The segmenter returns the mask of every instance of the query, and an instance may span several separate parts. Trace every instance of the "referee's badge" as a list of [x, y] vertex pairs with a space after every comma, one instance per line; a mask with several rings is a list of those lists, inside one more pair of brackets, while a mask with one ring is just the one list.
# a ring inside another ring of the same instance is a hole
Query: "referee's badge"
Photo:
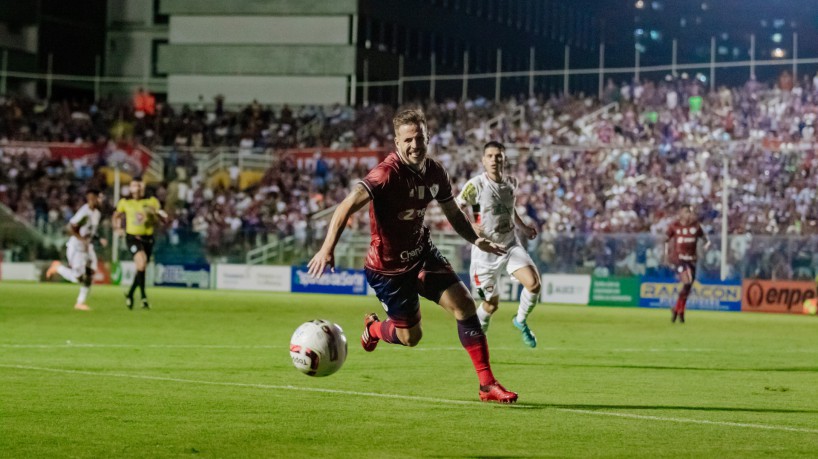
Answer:
[[434, 184], [429, 187], [429, 189], [430, 193], [433, 198], [435, 198], [439, 190], [439, 186], [438, 184]]

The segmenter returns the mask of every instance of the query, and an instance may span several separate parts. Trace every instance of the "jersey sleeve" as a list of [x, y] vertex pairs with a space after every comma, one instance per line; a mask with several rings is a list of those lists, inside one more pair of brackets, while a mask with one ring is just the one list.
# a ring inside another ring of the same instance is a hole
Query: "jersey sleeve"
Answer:
[[86, 218], [90, 217], [90, 213], [87, 205], [83, 205], [72, 217], [69, 221], [70, 225], [79, 226], [82, 222]]
[[441, 165], [433, 160], [431, 164], [433, 168], [430, 172], [431, 184], [432, 187], [437, 187], [437, 192], [433, 194], [434, 199], [440, 203], [443, 203], [454, 199], [453, 192], [449, 175]]
[[479, 190], [478, 185], [476, 178], [471, 178], [466, 184], [460, 192], [457, 198], [457, 204], [466, 204], [472, 206], [476, 205], [478, 201]]
[[674, 222], [673, 224], [669, 225], [668, 229], [666, 231], [666, 236], [668, 240], [672, 238], [675, 235], [676, 225]]
[[151, 197], [148, 203], [149, 206], [156, 210], [161, 210], [161, 205], [157, 198], [155, 197]]
[[379, 195], [383, 194], [384, 191], [389, 182], [390, 177], [389, 168], [379, 165], [371, 170], [360, 182], [373, 200]]
[[124, 198], [122, 198], [118, 201], [115, 211], [116, 209], [116, 212], [124, 213], [125, 212], [126, 202]]

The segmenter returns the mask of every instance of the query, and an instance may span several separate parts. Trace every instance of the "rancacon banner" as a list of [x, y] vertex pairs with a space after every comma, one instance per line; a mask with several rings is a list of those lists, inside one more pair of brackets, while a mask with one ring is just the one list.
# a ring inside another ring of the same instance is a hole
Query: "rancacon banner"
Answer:
[[[694, 281], [692, 291], [686, 303], [687, 309], [698, 310], [731, 311], [741, 311], [742, 286], [739, 280], [729, 280], [722, 282], [709, 280], [705, 282]], [[643, 278], [640, 287], [640, 293], [639, 306], [650, 308], [669, 308], [676, 303], [682, 284], [672, 279], [658, 278]]]

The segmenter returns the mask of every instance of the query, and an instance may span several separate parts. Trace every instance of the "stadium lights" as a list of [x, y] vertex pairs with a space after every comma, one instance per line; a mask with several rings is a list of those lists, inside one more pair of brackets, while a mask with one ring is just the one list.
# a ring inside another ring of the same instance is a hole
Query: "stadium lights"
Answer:
[[786, 56], [786, 52], [784, 49], [780, 48], [775, 48], [771, 53], [773, 58], [783, 58]]
[[637, 0], [635, 4], [635, 7], [638, 9], [643, 9], [645, 6], [645, 2], [642, 0]]

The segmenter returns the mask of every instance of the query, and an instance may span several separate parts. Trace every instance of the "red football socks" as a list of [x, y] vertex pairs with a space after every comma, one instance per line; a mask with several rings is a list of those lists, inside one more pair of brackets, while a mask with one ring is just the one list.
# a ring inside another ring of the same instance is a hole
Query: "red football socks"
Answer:
[[380, 322], [376, 321], [369, 325], [369, 332], [371, 336], [392, 344], [404, 344], [398, 339], [395, 324], [390, 320], [389, 319]]
[[487, 341], [476, 315], [474, 315], [469, 318], [457, 321], [459, 337], [462, 345], [466, 349], [470, 356], [478, 376], [480, 386], [487, 386], [494, 383], [495, 379], [491, 370], [489, 360], [489, 351]]

